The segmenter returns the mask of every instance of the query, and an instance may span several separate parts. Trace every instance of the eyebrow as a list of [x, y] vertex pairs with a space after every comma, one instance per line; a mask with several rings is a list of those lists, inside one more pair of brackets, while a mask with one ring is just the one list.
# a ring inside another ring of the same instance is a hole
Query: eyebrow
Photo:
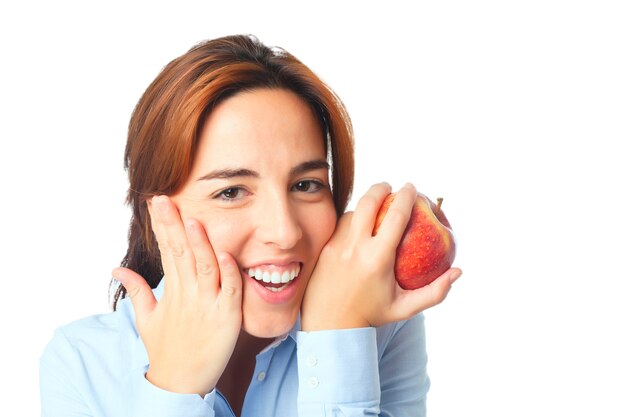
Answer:
[[[257, 172], [249, 169], [241, 168], [229, 168], [225, 169], [221, 169], [215, 170], [197, 179], [199, 181], [217, 179], [226, 179], [238, 177], [250, 177], [259, 178], [260, 174]], [[312, 160], [301, 163], [291, 169], [289, 175], [294, 176], [307, 172], [320, 169], [330, 170], [330, 164], [325, 160], [320, 159], [318, 160]]]

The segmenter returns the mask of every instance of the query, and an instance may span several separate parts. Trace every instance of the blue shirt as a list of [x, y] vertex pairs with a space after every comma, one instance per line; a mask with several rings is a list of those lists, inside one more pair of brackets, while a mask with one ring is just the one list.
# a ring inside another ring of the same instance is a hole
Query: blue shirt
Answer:
[[[277, 339], [257, 355], [254, 373], [247, 392], [242, 412], [243, 417], [393, 416], [419, 417], [425, 415], [425, 399], [430, 383], [427, 375], [423, 314], [409, 320], [374, 328], [302, 332], [299, 321], [289, 333]], [[145, 377], [149, 364], [147, 353], [135, 326], [134, 310], [128, 298], [119, 303], [117, 312], [89, 317], [58, 328], [40, 358], [40, 382], [42, 417], [123, 417], [134, 416], [167, 417], [234, 416], [230, 406], [217, 389], [205, 395], [171, 393], [152, 385]], [[154, 292], [157, 299], [162, 296], [163, 280]]]

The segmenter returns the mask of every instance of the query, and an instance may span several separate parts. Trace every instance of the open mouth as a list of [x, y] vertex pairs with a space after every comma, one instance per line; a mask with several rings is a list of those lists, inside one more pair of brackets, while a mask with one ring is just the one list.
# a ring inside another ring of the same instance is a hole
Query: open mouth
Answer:
[[292, 282], [297, 278], [300, 272], [301, 266], [299, 262], [295, 262], [285, 266], [267, 265], [249, 268], [247, 272], [249, 276], [257, 281], [262, 286], [268, 290], [274, 292], [279, 292], [285, 289]]

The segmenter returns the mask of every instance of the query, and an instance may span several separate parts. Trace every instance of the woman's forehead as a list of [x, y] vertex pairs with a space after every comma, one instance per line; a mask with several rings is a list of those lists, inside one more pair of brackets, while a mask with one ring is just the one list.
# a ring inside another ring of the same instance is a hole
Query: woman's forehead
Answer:
[[317, 119], [307, 103], [291, 91], [279, 89], [262, 89], [238, 94], [220, 103], [208, 117], [202, 129], [195, 159], [197, 163], [211, 169], [232, 168], [223, 165], [239, 164], [241, 168], [259, 165], [264, 161], [284, 160], [299, 163], [310, 160], [326, 159], [322, 130]]
[[321, 128], [315, 115], [307, 103], [295, 94], [287, 90], [263, 89], [238, 94], [220, 103], [208, 117], [201, 132], [199, 140], [198, 153], [215, 154], [215, 158], [238, 158], [244, 156], [253, 159], [263, 154], [273, 155], [290, 154], [294, 152], [308, 154], [324, 154], [324, 142]]

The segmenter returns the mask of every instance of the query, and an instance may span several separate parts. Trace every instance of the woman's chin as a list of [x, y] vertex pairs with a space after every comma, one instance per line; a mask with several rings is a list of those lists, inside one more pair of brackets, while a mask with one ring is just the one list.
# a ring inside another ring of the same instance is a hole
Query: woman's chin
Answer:
[[253, 336], [261, 338], [273, 338], [284, 335], [291, 331], [297, 320], [297, 310], [294, 314], [285, 316], [277, 317], [274, 319], [269, 319], [266, 317], [259, 317], [259, 315], [246, 315], [244, 312], [242, 328], [245, 332]]
[[291, 331], [297, 321], [307, 281], [298, 277], [287, 288], [277, 292], [270, 292], [260, 286], [249, 277], [244, 283], [243, 300], [242, 304], [243, 320], [242, 326], [244, 331], [251, 335], [262, 338], [273, 338], [284, 335]]

